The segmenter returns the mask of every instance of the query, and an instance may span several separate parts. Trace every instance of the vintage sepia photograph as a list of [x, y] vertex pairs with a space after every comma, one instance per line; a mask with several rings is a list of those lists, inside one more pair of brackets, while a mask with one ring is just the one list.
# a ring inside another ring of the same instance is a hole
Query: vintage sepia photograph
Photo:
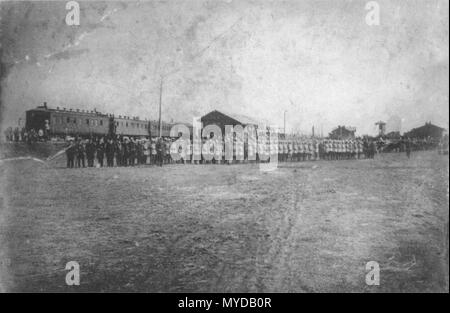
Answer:
[[[34, 1], [0, 0], [0, 293], [175, 293], [173, 307], [203, 311], [223, 309], [273, 309], [277, 302], [270, 293], [449, 293], [449, 1], [443, 0], [210, 0]], [[213, 294], [250, 294], [236, 298], [229, 296], [214, 300]]]

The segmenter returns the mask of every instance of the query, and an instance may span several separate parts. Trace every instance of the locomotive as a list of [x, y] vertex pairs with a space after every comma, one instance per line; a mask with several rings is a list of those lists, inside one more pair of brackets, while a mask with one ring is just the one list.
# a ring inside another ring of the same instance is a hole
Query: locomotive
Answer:
[[[154, 120], [142, 120], [137, 117], [133, 117], [101, 113], [95, 110], [90, 111], [86, 110], [59, 108], [48, 108], [46, 102], [44, 104], [33, 109], [26, 111], [26, 123], [25, 127], [29, 132], [32, 128], [37, 132], [42, 131], [46, 132], [51, 136], [69, 136], [78, 135], [83, 137], [96, 136], [113, 136], [118, 135], [136, 137], [155, 137], [159, 136], [159, 122]], [[170, 137], [170, 130], [175, 123], [161, 122], [161, 137]]]

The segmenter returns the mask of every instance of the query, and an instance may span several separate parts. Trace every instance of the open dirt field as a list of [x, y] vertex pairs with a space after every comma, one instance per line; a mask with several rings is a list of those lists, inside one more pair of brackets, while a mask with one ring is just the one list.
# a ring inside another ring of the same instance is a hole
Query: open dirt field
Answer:
[[[448, 292], [448, 157], [432, 152], [417, 152], [408, 160], [404, 154], [379, 154], [375, 160], [325, 161], [280, 164], [279, 170], [268, 173], [261, 172], [257, 165], [173, 165], [162, 167], [64, 169], [64, 158], [45, 164], [29, 160], [8, 161], [0, 164], [1, 195], [0, 210], [0, 289], [6, 291], [97, 291], [206, 292]], [[81, 269], [81, 286], [67, 286], [65, 282], [65, 264], [71, 260], [79, 262]], [[380, 286], [369, 286], [365, 284], [366, 264], [369, 260], [380, 263]]]

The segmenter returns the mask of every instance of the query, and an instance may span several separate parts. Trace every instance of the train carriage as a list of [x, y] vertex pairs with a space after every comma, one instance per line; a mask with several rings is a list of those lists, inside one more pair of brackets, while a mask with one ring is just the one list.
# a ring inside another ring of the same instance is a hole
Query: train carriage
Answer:
[[75, 110], [62, 108], [50, 109], [44, 102], [44, 105], [28, 111], [26, 113], [26, 129], [29, 130], [34, 129], [37, 133], [39, 130], [48, 131], [50, 136], [65, 135], [72, 135], [77, 134], [82, 136], [97, 135], [104, 135], [108, 134], [111, 120], [110, 116], [95, 111]]
[[[159, 121], [142, 120], [136, 117], [120, 116], [116, 116], [95, 111], [79, 110], [75, 110], [57, 107], [56, 109], [48, 108], [45, 102], [42, 106], [26, 111], [26, 128], [29, 132], [33, 128], [36, 132], [43, 131], [47, 131], [49, 136], [68, 136], [77, 135], [85, 137], [93, 136], [105, 136], [111, 134], [124, 136], [141, 137], [158, 137], [159, 135]], [[170, 137], [170, 130], [175, 123], [162, 122], [161, 129], [161, 137]], [[192, 126], [187, 126], [189, 127], [192, 132]]]
[[149, 136], [149, 122], [145, 120], [141, 120], [135, 117], [132, 118], [123, 116], [119, 116], [114, 118], [115, 134], [119, 135], [132, 136]]

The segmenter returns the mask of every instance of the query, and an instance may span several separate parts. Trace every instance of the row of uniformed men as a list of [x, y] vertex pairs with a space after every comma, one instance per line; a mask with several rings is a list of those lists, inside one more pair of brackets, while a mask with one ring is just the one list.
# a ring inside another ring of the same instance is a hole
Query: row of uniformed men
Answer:
[[[107, 166], [125, 166], [139, 164], [158, 164], [180, 162], [184, 163], [191, 160], [195, 163], [210, 163], [252, 161], [267, 161], [276, 153], [279, 161], [299, 161], [325, 159], [334, 160], [353, 158], [359, 158], [363, 155], [370, 157], [369, 145], [360, 140], [281, 140], [263, 145], [259, 145], [255, 142], [251, 143], [239, 139], [221, 141], [217, 139], [204, 140], [188, 140], [178, 139], [177, 144], [173, 144], [174, 139], [165, 138], [141, 141], [126, 137], [115, 140], [109, 139], [91, 140], [72, 142], [66, 151], [67, 157], [67, 167], [73, 167], [77, 165], [84, 168], [84, 155], [88, 160], [88, 166], [94, 166], [94, 154], [97, 158], [99, 167], [103, 165], [103, 157], [106, 156]], [[231, 145], [233, 151], [225, 151], [226, 144]]]
[[[359, 158], [370, 155], [370, 148], [376, 146], [358, 139], [352, 140], [333, 140], [329, 139], [321, 140], [316, 139], [302, 140], [279, 140], [278, 143], [274, 142], [268, 142], [265, 146], [258, 145], [255, 140], [252, 144], [242, 140], [237, 139], [233, 140], [221, 140], [217, 139], [203, 140], [193, 140], [192, 145], [190, 140], [179, 139], [178, 144], [167, 147], [166, 153], [170, 153], [172, 156], [177, 155], [179, 161], [190, 160], [192, 155], [199, 161], [208, 161], [214, 158], [216, 161], [231, 160], [266, 160], [270, 155], [277, 154], [279, 161], [295, 161], [325, 159], [340, 159]], [[228, 155], [225, 148], [227, 144], [231, 144], [232, 148], [232, 156]]]

